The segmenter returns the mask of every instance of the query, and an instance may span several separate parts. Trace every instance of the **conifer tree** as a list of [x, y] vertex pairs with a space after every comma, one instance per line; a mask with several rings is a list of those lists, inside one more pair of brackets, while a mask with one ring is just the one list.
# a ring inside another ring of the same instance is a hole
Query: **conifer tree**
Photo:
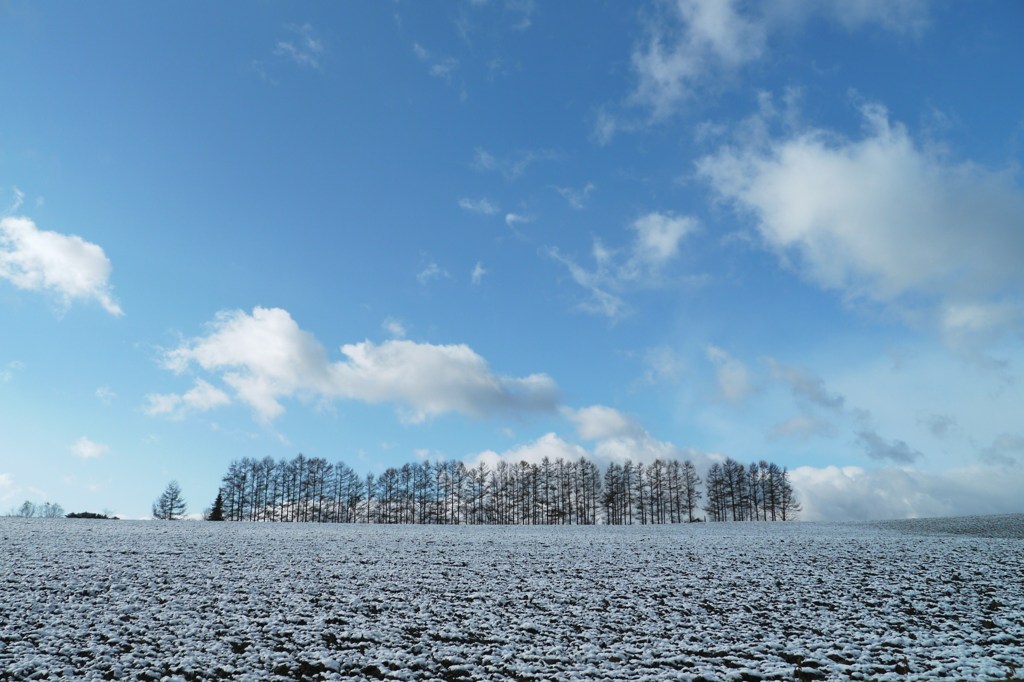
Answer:
[[154, 504], [152, 509], [153, 517], [160, 520], [175, 520], [180, 518], [186, 513], [186, 504], [179, 485], [176, 481], [171, 481], [158, 499]]
[[208, 521], [225, 521], [224, 510], [224, 504], [222, 492], [221, 493], [220, 489], [207, 518]]

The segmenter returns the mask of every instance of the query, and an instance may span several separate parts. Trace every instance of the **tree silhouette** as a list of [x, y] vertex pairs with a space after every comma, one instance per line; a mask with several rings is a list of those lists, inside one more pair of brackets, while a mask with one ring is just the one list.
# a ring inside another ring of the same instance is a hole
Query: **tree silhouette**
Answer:
[[207, 521], [225, 521], [224, 510], [224, 503], [222, 491], [218, 491], [218, 494], [207, 517]]
[[154, 518], [162, 520], [174, 520], [178, 519], [184, 515], [186, 510], [186, 504], [179, 485], [176, 481], [171, 481], [163, 492], [153, 506], [152, 513]]

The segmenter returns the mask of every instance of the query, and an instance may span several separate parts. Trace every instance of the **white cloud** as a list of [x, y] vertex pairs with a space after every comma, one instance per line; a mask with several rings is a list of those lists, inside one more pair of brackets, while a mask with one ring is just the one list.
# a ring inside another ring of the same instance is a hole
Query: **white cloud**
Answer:
[[201, 379], [196, 379], [193, 388], [181, 395], [175, 394], [150, 394], [146, 396], [147, 406], [143, 409], [149, 416], [165, 416], [172, 419], [181, 419], [191, 412], [203, 412], [231, 404], [231, 398], [222, 390]]
[[470, 463], [475, 466], [482, 463], [492, 467], [503, 461], [514, 464], [524, 461], [530, 464], [540, 464], [546, 457], [552, 462], [560, 458], [567, 461], [590, 456], [586, 449], [578, 445], [569, 443], [562, 439], [556, 434], [552, 432], [544, 435], [532, 442], [518, 446], [500, 453], [490, 450], [482, 452], [470, 459]]
[[117, 395], [109, 386], [105, 385], [97, 388], [94, 395], [98, 398], [103, 405], [110, 405], [116, 399]]
[[434, 280], [441, 279], [447, 279], [451, 277], [447, 270], [443, 269], [434, 261], [430, 260], [427, 264], [416, 276], [420, 284], [425, 286]]
[[488, 271], [484, 267], [482, 263], [478, 261], [475, 265], [471, 273], [471, 281], [473, 285], [478, 285], [481, 283], [484, 276]]
[[657, 346], [645, 350], [642, 357], [646, 369], [641, 379], [642, 383], [655, 384], [663, 381], [670, 382], [676, 382], [686, 372], [686, 364], [673, 348], [666, 346]]
[[382, 327], [392, 338], [405, 338], [407, 334], [407, 328], [399, 321], [392, 318], [388, 318], [382, 323]]
[[578, 188], [554, 186], [552, 188], [560, 194], [573, 209], [581, 210], [586, 207], [590, 195], [596, 188], [593, 183], [588, 182], [582, 188]]
[[458, 201], [459, 207], [467, 211], [487, 215], [492, 215], [496, 214], [501, 210], [498, 206], [486, 198], [475, 199], [463, 198]]
[[628, 417], [613, 408], [601, 405], [595, 405], [579, 409], [563, 408], [563, 415], [575, 424], [579, 437], [584, 440], [592, 441], [637, 434], [642, 430]]
[[83, 435], [72, 445], [67, 448], [74, 455], [83, 459], [96, 459], [109, 452], [109, 446], [104, 444], [94, 442]]
[[721, 396], [730, 402], [735, 403], [742, 402], [750, 392], [751, 388], [749, 374], [746, 365], [741, 361], [735, 358], [723, 349], [713, 345], [708, 345], [705, 350], [706, 357], [716, 366], [716, 379]]
[[760, 57], [765, 49], [766, 29], [757, 19], [742, 15], [734, 0], [680, 0], [673, 5], [674, 11], [650, 25], [650, 34], [646, 42], [635, 49], [632, 56], [633, 67], [638, 79], [637, 86], [631, 97], [631, 101], [648, 109], [653, 120], [662, 120], [671, 115], [682, 101], [691, 95], [695, 86], [729, 69], [733, 69]]
[[629, 460], [635, 463], [649, 464], [657, 459], [664, 461], [678, 460], [682, 461], [689, 460], [702, 472], [707, 470], [711, 463], [716, 460], [716, 456], [690, 447], [682, 448], [670, 442], [658, 440], [645, 431], [641, 430], [633, 434], [611, 437], [598, 441], [594, 448], [594, 459], [603, 464], [613, 462], [622, 463]]
[[514, 230], [516, 224], [528, 223], [532, 222], [532, 219], [526, 216], [514, 213], [508, 213], [505, 217], [505, 221], [508, 227]]
[[865, 470], [858, 467], [829, 466], [824, 468], [798, 467], [790, 472], [794, 489], [804, 509], [799, 518], [809, 521], [892, 519], [1023, 512], [1020, 491], [1024, 489], [1024, 471], [1017, 470], [1009, 472], [985, 468], [958, 469], [936, 474], [905, 468], [887, 468], [876, 470]]
[[839, 24], [851, 31], [875, 25], [896, 34], [920, 34], [928, 24], [928, 6], [924, 0], [856, 0], [845, 2], [832, 2], [816, 0], [795, 0], [779, 3], [743, 3], [738, 0], [677, 0], [660, 6], [648, 23], [645, 37], [633, 49], [631, 61], [637, 84], [626, 103], [647, 112], [648, 120], [643, 123], [623, 118], [603, 109], [598, 114], [594, 133], [600, 144], [607, 144], [617, 130], [633, 130], [667, 119], [698, 92], [727, 83], [747, 65], [765, 58], [770, 53], [770, 38], [779, 33], [795, 33], [812, 17], [820, 17]]
[[295, 35], [294, 39], [278, 41], [274, 51], [275, 55], [289, 60], [298, 65], [316, 69], [320, 69], [320, 61], [324, 53], [324, 47], [322, 41], [317, 37], [316, 32], [309, 23], [302, 25], [289, 25], [285, 28], [291, 33]]
[[590, 299], [579, 306], [585, 312], [602, 315], [614, 320], [626, 314], [628, 307], [619, 294], [625, 290], [657, 288], [664, 285], [664, 269], [678, 257], [680, 241], [697, 230], [698, 224], [694, 218], [669, 213], [652, 212], [636, 219], [629, 227], [635, 236], [624, 256], [605, 247], [598, 238], [593, 241], [591, 254], [596, 267], [589, 271], [554, 248], [546, 249], [548, 255], [565, 265], [574, 281], [590, 292]]
[[678, 255], [679, 245], [683, 238], [696, 231], [698, 224], [695, 219], [670, 213], [655, 213], [647, 214], [637, 219], [631, 226], [636, 234], [630, 257], [620, 272], [620, 278], [628, 280], [652, 280], [659, 277], [663, 268]]
[[603, 465], [613, 462], [622, 463], [628, 460], [638, 463], [648, 464], [657, 459], [664, 461], [675, 460], [689, 460], [703, 472], [717, 457], [690, 447], [682, 448], [671, 442], [658, 440], [631, 418], [612, 408], [600, 404], [578, 409], [564, 408], [562, 414], [574, 424], [581, 439], [594, 442], [591, 458]]
[[691, 461], [699, 472], [705, 472], [712, 463], [724, 459], [721, 455], [701, 451], [690, 447], [682, 448], [670, 442], [658, 440], [633, 421], [612, 408], [596, 405], [578, 409], [563, 408], [563, 415], [576, 425], [580, 438], [594, 442], [591, 450], [566, 440], [552, 431], [533, 441], [510, 448], [502, 452], [488, 450], [467, 458], [467, 463], [473, 466], [484, 463], [492, 467], [503, 461], [512, 464], [524, 461], [530, 464], [539, 464], [545, 458], [553, 462], [559, 458], [568, 461], [586, 458], [602, 467], [612, 463], [622, 464], [628, 460], [636, 464], [649, 464], [658, 459], [665, 461]]
[[13, 197], [10, 204], [5, 212], [10, 214], [18, 210], [24, 203], [25, 194], [16, 186], [11, 187]]
[[[886, 30], [896, 33], [921, 34], [929, 23], [927, 0], [849, 0], [844, 2], [825, 2], [817, 3], [818, 9], [825, 11], [849, 30], [854, 30], [875, 24]], [[814, 8], [814, 3], [804, 3]]]
[[536, 162], [558, 158], [554, 152], [547, 150], [532, 150], [522, 151], [505, 158], [498, 158], [483, 148], [477, 147], [474, 151], [474, 158], [471, 165], [474, 169], [484, 172], [498, 172], [508, 180], [515, 180], [522, 176], [530, 166]]
[[458, 60], [454, 58], [438, 56], [428, 50], [418, 43], [414, 43], [413, 48], [414, 54], [418, 60], [427, 64], [429, 74], [433, 77], [448, 81], [451, 81], [452, 77], [459, 66]]
[[33, 291], [47, 291], [56, 295], [65, 307], [80, 299], [95, 299], [112, 315], [122, 315], [123, 311], [113, 298], [108, 280], [111, 272], [111, 265], [102, 248], [75, 235], [68, 235], [38, 229], [32, 220], [24, 217], [5, 217], [0, 220], [0, 277], [8, 280], [18, 288]]
[[867, 132], [861, 140], [848, 140], [823, 130], [811, 130], [766, 144], [724, 149], [698, 162], [698, 171], [722, 197], [752, 217], [766, 245], [785, 259], [793, 257], [805, 277], [822, 287], [839, 291], [851, 299], [866, 299], [902, 309], [926, 305], [943, 331], [952, 336], [993, 331], [1020, 323], [1024, 316], [1020, 301], [1024, 286], [1024, 231], [1024, 194], [1011, 170], [991, 170], [972, 163], [955, 163], [919, 148], [902, 125], [890, 123], [885, 108], [870, 104], [862, 108]]
[[343, 360], [331, 362], [322, 346], [311, 334], [299, 328], [286, 310], [255, 307], [251, 315], [241, 311], [220, 312], [210, 325], [210, 334], [192, 340], [165, 354], [164, 365], [179, 373], [194, 365], [218, 375], [234, 391], [236, 399], [248, 405], [265, 422], [273, 419], [283, 412], [282, 398], [354, 399], [370, 403], [395, 403], [407, 421], [418, 422], [437, 415], [454, 412], [482, 418], [500, 413], [551, 412], [557, 407], [557, 386], [545, 373], [518, 378], [494, 374], [485, 360], [467, 346], [422, 344], [404, 340], [390, 340], [378, 345], [368, 341], [341, 346]]
[[535, 9], [535, 5], [534, 0], [505, 0], [505, 12], [517, 19], [511, 26], [512, 30], [516, 30], [520, 31], [528, 29], [532, 24], [532, 16]]

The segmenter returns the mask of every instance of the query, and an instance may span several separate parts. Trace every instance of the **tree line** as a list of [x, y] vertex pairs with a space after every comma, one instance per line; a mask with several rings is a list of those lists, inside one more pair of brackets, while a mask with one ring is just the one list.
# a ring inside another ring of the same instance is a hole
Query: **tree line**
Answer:
[[42, 518], [59, 518], [64, 516], [64, 509], [60, 504], [48, 502], [48, 501], [40, 505], [26, 499], [19, 507], [11, 509], [7, 515], [12, 517], [31, 518], [37, 517]]
[[[483, 463], [473, 466], [457, 460], [413, 462], [362, 476], [346, 463], [299, 455], [289, 460], [245, 458], [231, 462], [208, 519], [236, 521], [411, 524], [593, 525], [658, 524], [708, 521], [782, 521], [795, 519], [799, 509], [786, 469], [765, 461], [744, 465], [730, 458], [712, 465], [704, 482], [691, 461], [657, 459], [651, 463], [613, 462], [603, 469], [586, 458], [572, 460], [543, 458], [539, 463], [499, 461], [494, 467]], [[175, 515], [159, 514], [155, 504], [154, 516], [167, 518]]]

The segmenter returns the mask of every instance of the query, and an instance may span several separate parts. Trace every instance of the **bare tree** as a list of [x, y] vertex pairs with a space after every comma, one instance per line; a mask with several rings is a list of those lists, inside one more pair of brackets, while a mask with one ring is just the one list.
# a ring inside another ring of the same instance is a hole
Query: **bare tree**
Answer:
[[39, 511], [39, 515], [45, 518], [61, 518], [64, 514], [64, 508], [59, 504], [55, 503], [45, 502]]
[[683, 464], [682, 482], [683, 490], [682, 490], [684, 506], [686, 510], [689, 523], [694, 521], [694, 512], [702, 495], [698, 487], [701, 481], [695, 467], [690, 460], [686, 460]]

